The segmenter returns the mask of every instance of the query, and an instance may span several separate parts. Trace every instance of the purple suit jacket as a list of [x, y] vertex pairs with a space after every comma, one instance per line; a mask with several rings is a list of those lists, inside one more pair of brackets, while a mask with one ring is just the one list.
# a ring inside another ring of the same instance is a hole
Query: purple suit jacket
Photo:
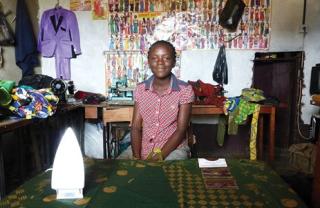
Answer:
[[57, 8], [46, 10], [42, 15], [40, 25], [38, 40], [38, 50], [42, 55], [44, 57], [52, 57], [56, 55], [65, 58], [73, 58], [81, 53], [80, 42], [79, 30], [77, 20], [75, 15], [72, 11], [59, 7], [61, 8]]

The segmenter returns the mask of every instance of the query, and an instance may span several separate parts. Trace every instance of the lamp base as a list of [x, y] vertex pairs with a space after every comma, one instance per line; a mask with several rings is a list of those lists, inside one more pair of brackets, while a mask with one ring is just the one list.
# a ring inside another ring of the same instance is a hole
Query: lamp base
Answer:
[[57, 199], [76, 199], [83, 198], [83, 189], [58, 189], [56, 190], [57, 194]]

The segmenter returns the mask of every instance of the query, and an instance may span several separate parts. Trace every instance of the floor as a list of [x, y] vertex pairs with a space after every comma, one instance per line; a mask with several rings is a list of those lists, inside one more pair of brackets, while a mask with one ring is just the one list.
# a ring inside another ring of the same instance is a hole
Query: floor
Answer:
[[311, 197], [310, 199], [312, 187], [312, 175], [299, 170], [296, 168], [294, 168], [290, 161], [290, 154], [288, 150], [286, 149], [276, 149], [276, 159], [271, 165], [274, 170], [282, 177], [301, 198], [310, 207], [311, 207], [310, 203]]

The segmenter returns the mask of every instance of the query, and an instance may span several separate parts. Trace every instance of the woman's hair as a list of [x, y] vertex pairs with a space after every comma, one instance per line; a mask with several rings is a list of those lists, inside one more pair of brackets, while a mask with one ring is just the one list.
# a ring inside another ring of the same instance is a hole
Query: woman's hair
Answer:
[[160, 40], [155, 42], [150, 46], [150, 47], [148, 51], [148, 58], [150, 54], [150, 53], [155, 46], [160, 45], [165, 45], [169, 47], [172, 53], [173, 59], [176, 60], [176, 52], [175, 48], [172, 43], [169, 42], [164, 40]]

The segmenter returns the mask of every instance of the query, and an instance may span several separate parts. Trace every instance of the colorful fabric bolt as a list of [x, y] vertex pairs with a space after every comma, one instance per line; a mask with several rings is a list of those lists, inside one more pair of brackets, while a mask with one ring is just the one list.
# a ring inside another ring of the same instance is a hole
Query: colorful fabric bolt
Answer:
[[56, 110], [58, 101], [59, 101], [58, 97], [53, 94], [50, 89], [31, 90], [27, 90], [23, 88], [18, 87], [18, 88], [13, 89], [12, 99], [14, 99], [8, 107], [9, 110], [20, 117], [28, 119], [35, 118], [46, 118], [54, 114]]
[[250, 160], [256, 160], [257, 158], [256, 144], [257, 130], [258, 119], [259, 117], [260, 105], [256, 103], [254, 112], [252, 116], [251, 126], [250, 139], [249, 146], [250, 156]]

